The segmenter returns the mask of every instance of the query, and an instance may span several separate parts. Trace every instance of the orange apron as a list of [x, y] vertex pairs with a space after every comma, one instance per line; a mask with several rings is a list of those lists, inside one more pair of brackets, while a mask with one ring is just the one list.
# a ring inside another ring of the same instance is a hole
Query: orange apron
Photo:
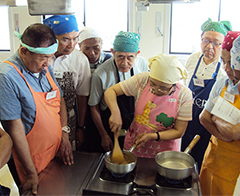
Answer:
[[[28, 83], [18, 68], [12, 63], [8, 61], [4, 62], [11, 64], [15, 68], [25, 81], [29, 88], [31, 92], [35, 102], [36, 108], [36, 115], [34, 124], [30, 132], [26, 136], [28, 143], [32, 160], [34, 164], [38, 174], [42, 171], [55, 156], [58, 150], [61, 140], [62, 134], [60, 117], [59, 113], [60, 109], [60, 92], [57, 86], [51, 76], [48, 70], [47, 71], [46, 76], [49, 82], [52, 87], [52, 91], [57, 91], [56, 96], [53, 98], [46, 100], [47, 92], [35, 92]], [[13, 147], [13, 157], [19, 178], [23, 185], [27, 178], [25, 170], [20, 161], [18, 156]]]
[[[203, 195], [233, 195], [235, 187], [240, 171], [240, 140], [230, 142], [226, 142], [216, 138], [215, 136], [211, 136], [209, 144], [205, 153], [202, 168], [200, 174], [200, 180], [202, 192]], [[240, 96], [235, 94], [235, 101], [231, 104], [240, 109]], [[226, 85], [221, 92], [221, 97], [223, 97], [227, 87]]]

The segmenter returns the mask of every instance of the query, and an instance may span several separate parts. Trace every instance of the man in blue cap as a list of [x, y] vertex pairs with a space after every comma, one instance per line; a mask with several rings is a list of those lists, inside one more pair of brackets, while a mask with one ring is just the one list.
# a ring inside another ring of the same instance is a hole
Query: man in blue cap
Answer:
[[181, 150], [184, 151], [196, 134], [199, 134], [201, 137], [200, 141], [198, 142], [191, 152], [191, 154], [198, 164], [199, 171], [201, 168], [203, 156], [207, 147], [210, 137], [209, 132], [200, 124], [199, 119], [199, 115], [203, 109], [213, 85], [217, 79], [226, 74], [222, 68], [220, 58], [221, 46], [227, 31], [231, 30], [231, 25], [229, 21], [221, 21], [217, 22], [213, 21], [209, 18], [207, 21], [202, 24], [201, 28], [202, 32], [201, 39], [201, 47], [202, 51], [200, 52], [193, 53], [188, 59], [185, 66], [188, 72], [188, 78], [184, 83], [192, 90], [194, 99], [193, 110], [193, 120], [188, 122], [188, 126], [182, 140]]
[[60, 87], [59, 87], [49, 63], [52, 57], [57, 50], [58, 44], [55, 34], [47, 25], [36, 23], [28, 27], [22, 35], [15, 32], [20, 41], [20, 47], [16, 52], [0, 65], [0, 119], [4, 129], [8, 132], [12, 139], [13, 143], [13, 148], [12, 152], [13, 158], [9, 161], [8, 165], [16, 183], [19, 187], [22, 185], [20, 191], [24, 192], [29, 188], [33, 194], [37, 194], [38, 174], [43, 171], [50, 161], [55, 157], [58, 152], [65, 165], [70, 165], [74, 164], [72, 151], [68, 136], [65, 132], [67, 121], [67, 113], [64, 99]]
[[[55, 33], [59, 43], [58, 49], [52, 58], [50, 63], [53, 69], [56, 78], [64, 94], [64, 98], [66, 103], [68, 115], [68, 129], [70, 142], [71, 142], [75, 151], [75, 144], [80, 147], [84, 139], [83, 138], [84, 124], [87, 106], [87, 101], [89, 93], [90, 87], [90, 79], [91, 75], [89, 62], [86, 56], [80, 51], [74, 48], [78, 42], [79, 32], [78, 25], [76, 19], [74, 15], [55, 15], [42, 21], [47, 25], [51, 27]], [[76, 116], [74, 108], [75, 106], [75, 98], [77, 98], [77, 114]], [[78, 123], [76, 128], [76, 117], [78, 117]]]
[[[139, 45], [140, 37], [137, 33], [120, 31], [116, 36], [111, 50], [113, 57], [109, 59], [96, 69], [92, 76], [91, 83], [91, 90], [89, 99], [88, 103], [90, 107], [92, 118], [99, 132], [91, 132], [93, 144], [91, 141], [91, 150], [101, 152], [109, 151], [113, 149], [113, 134], [109, 127], [108, 120], [110, 116], [110, 111], [107, 106], [104, 100], [104, 93], [106, 89], [119, 82], [127, 79], [136, 74], [144, 71], [148, 71], [148, 61], [143, 58], [138, 56], [139, 52], [140, 54]], [[118, 104], [122, 114], [123, 124], [122, 128], [127, 130], [131, 123], [133, 118], [134, 112], [134, 97], [128, 97], [124, 95], [118, 98]]]

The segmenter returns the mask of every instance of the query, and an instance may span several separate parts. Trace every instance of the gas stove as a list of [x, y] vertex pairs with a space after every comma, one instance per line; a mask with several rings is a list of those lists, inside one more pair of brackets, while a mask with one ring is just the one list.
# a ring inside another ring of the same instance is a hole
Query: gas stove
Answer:
[[157, 171], [156, 164], [154, 159], [142, 158], [138, 157], [136, 166], [133, 171], [123, 176], [116, 176], [113, 174], [105, 167], [104, 157], [86, 187], [83, 191], [83, 195], [185, 195], [183, 196], [190, 195], [202, 195], [199, 180], [197, 167], [196, 163], [192, 173], [189, 177], [180, 181], [176, 180], [167, 179], [164, 177], [159, 175]]

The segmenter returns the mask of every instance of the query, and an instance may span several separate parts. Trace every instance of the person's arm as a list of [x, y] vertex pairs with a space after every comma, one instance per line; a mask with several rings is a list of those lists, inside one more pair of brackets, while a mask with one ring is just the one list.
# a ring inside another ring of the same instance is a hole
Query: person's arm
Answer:
[[[171, 140], [175, 139], [180, 138], [182, 137], [187, 127], [188, 123], [188, 121], [185, 121], [176, 119], [174, 127], [171, 129], [166, 130], [164, 131], [160, 131], [158, 132], [160, 141], [161, 140]], [[133, 141], [134, 144], [136, 144], [136, 148], [138, 148], [143, 145], [148, 141], [150, 140], [154, 140], [158, 139], [158, 135], [154, 132], [155, 133], [149, 133], [145, 134], [137, 135]]]
[[23, 166], [27, 175], [27, 179], [25, 183], [23, 184], [22, 188], [22, 192], [24, 192], [30, 188], [33, 194], [37, 194], [38, 176], [38, 175], [33, 162], [31, 156], [28, 144], [25, 133], [24, 127], [21, 119], [20, 118], [15, 120], [4, 121], [5, 127], [12, 139], [13, 143], [13, 145], [19, 158], [19, 159]]
[[200, 123], [207, 129], [209, 133], [213, 135], [219, 139], [224, 140], [222, 141], [227, 141], [228, 143], [229, 139], [225, 138], [219, 131], [217, 128], [215, 123], [213, 122], [212, 117], [213, 115], [205, 109], [204, 109], [199, 116]]
[[0, 128], [0, 168], [2, 168], [8, 161], [11, 155], [12, 145], [13, 145], [12, 142], [11, 137], [4, 131]]
[[[64, 164], [66, 165], [70, 165], [74, 164], [72, 149], [69, 139], [69, 134], [63, 131], [62, 132], [62, 137], [59, 149], [59, 152], [63, 161]], [[65, 102], [63, 97], [62, 96], [61, 101], [60, 111], [59, 113], [62, 127], [67, 126], [67, 112]]]
[[239, 123], [235, 125], [233, 125], [220, 118], [219, 118], [214, 115], [213, 114], [212, 119], [221, 135], [224, 137], [225, 137], [225, 141], [227, 140], [231, 141], [235, 141], [240, 139], [240, 123]]
[[122, 120], [120, 110], [117, 103], [117, 96], [123, 95], [124, 93], [121, 88], [119, 84], [115, 84], [106, 90], [104, 94], [105, 101], [107, 105], [111, 112], [111, 115], [109, 119], [109, 124], [112, 132], [118, 132], [121, 130], [122, 124]]
[[75, 147], [80, 147], [84, 141], [84, 129], [83, 129], [85, 122], [86, 113], [87, 109], [87, 105], [88, 97], [86, 96], [81, 96], [77, 95], [77, 104], [78, 120], [78, 125], [76, 129], [76, 142], [77, 146]]
[[101, 144], [105, 151], [109, 151], [113, 149], [113, 145], [112, 141], [104, 127], [102, 121], [100, 112], [99, 103], [98, 105], [92, 106], [90, 106], [91, 115], [94, 122], [96, 126], [101, 137]]

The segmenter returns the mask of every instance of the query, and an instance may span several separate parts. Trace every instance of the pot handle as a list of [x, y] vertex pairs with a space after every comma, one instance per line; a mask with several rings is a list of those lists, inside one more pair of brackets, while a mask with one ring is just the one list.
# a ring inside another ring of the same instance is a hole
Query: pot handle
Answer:
[[134, 148], [135, 150], [136, 144], [134, 143], [130, 148], [128, 151], [131, 152], [133, 152]]
[[201, 138], [200, 135], [195, 135], [195, 136], [191, 142], [188, 146], [184, 151], [186, 153], [190, 153], [192, 149], [196, 144], [199, 140]]

